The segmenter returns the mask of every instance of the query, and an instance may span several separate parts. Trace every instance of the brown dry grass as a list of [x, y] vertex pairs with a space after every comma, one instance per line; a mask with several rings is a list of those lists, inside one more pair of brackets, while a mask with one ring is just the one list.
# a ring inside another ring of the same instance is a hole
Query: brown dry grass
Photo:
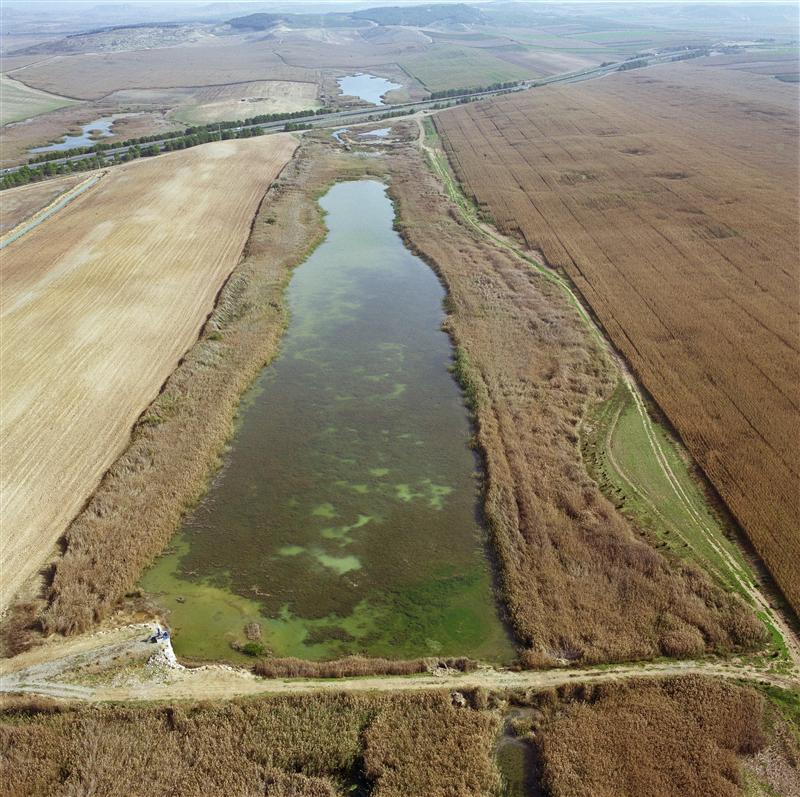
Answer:
[[[29, 149], [58, 141], [67, 133], [93, 121], [120, 111], [120, 106], [112, 102], [101, 101], [97, 103], [83, 103], [38, 116], [24, 122], [0, 128], [0, 165], [7, 166], [25, 163], [30, 156]], [[135, 115], [122, 118], [115, 122], [112, 129], [113, 135], [102, 139], [103, 143], [118, 143], [129, 138], [166, 132], [177, 129], [183, 129], [185, 125], [166, 119], [162, 113], [140, 113]]]
[[[384, 675], [408, 675], [440, 670], [455, 670], [461, 672], [473, 672], [477, 667], [477, 662], [464, 658], [397, 660], [356, 656], [350, 656], [341, 659], [324, 662], [316, 662], [295, 658], [270, 658], [262, 659], [253, 666], [253, 673], [266, 678], [337, 678]], [[20, 607], [20, 618], [17, 623], [18, 634], [24, 635], [24, 607]]]
[[516, 632], [539, 666], [553, 657], [589, 661], [629, 660], [660, 655], [689, 656], [711, 649], [760, 644], [763, 633], [754, 617], [735, 597], [724, 594], [694, 565], [670, 561], [641, 539], [587, 475], [578, 447], [578, 428], [588, 405], [609, 394], [614, 378], [579, 316], [557, 287], [516, 258], [479, 240], [458, 222], [434, 176], [421, 170], [416, 153], [394, 158], [391, 189], [408, 243], [437, 269], [448, 288], [448, 329], [461, 352], [458, 371], [476, 415], [478, 446], [483, 453], [486, 472], [484, 508], [498, 562], [503, 598]]
[[116, 707], [70, 708], [43, 701], [10, 700], [0, 714], [0, 795], [11, 797], [63, 794], [95, 794], [111, 797], [134, 794], [138, 797], [168, 794], [180, 797], [223, 794], [244, 797], [264, 793], [273, 797], [323, 797], [343, 793], [352, 782], [366, 777], [375, 796], [390, 797], [449, 795], [453, 797], [480, 797], [497, 785], [497, 775], [490, 755], [498, 720], [486, 712], [453, 707], [449, 693], [433, 692], [414, 695], [319, 695], [200, 704], [158, 705], [132, 709]]
[[563, 687], [556, 704], [547, 711], [553, 719], [545, 724], [535, 743], [540, 752], [544, 787], [551, 797], [575, 797], [590, 794], [594, 797], [672, 797], [677, 794], [710, 797], [739, 797], [742, 793], [741, 759], [761, 750], [765, 743], [765, 701], [755, 690], [696, 676], [654, 682], [632, 681], [625, 684]]
[[797, 88], [767, 78], [683, 63], [612, 77], [581, 87], [543, 89], [449, 111], [436, 118], [454, 166], [467, 191], [490, 212], [501, 230], [520, 235], [530, 246], [541, 250], [549, 263], [568, 273], [611, 337], [670, 420], [740, 523], [795, 609], [800, 608], [800, 478], [796, 454], [800, 440], [800, 359], [798, 268]]
[[0, 310], [3, 330], [0, 405], [2, 410], [3, 528], [0, 544], [3, 607], [44, 561], [58, 539], [127, 442], [130, 428], [196, 337], [224, 280], [235, 265], [248, 235], [251, 219], [265, 190], [291, 156], [296, 144], [290, 136], [235, 142], [224, 142], [113, 169], [98, 185], [2, 252], [3, 295]]
[[320, 146], [310, 143], [270, 194], [268, 208], [259, 215], [243, 262], [225, 291], [203, 339], [191, 350], [135, 430], [130, 447], [107, 474], [90, 504], [67, 534], [67, 553], [57, 564], [45, 622], [49, 629], [65, 632], [81, 631], [109, 612], [168, 541], [187, 506], [199, 496], [229, 432], [239, 395], [273, 354], [285, 320], [281, 295], [290, 271], [321, 231], [314, 196], [333, 179], [391, 170], [392, 191], [408, 243], [434, 264], [450, 289], [450, 332], [469, 358], [461, 358], [461, 376], [472, 384], [478, 427], [477, 439], [487, 461], [486, 513], [499, 562], [504, 600], [520, 640], [547, 660], [559, 657], [589, 661], [696, 655], [707, 649], [749, 646], [761, 640], [761, 628], [736, 599], [723, 595], [697, 568], [672, 564], [639, 538], [585, 474], [577, 443], [577, 429], [588, 402], [606, 394], [613, 380], [577, 316], [557, 290], [518, 261], [474, 238], [453, 216], [441, 188], [412, 149], [397, 150], [388, 161], [322, 156]]

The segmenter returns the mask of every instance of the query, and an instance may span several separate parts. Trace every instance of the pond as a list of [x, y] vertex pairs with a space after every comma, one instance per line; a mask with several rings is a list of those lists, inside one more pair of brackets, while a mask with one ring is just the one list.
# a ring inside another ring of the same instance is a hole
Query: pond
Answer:
[[401, 88], [402, 86], [380, 77], [365, 73], [360, 73], [339, 78], [337, 82], [344, 95], [357, 97], [372, 104], [381, 106], [386, 104], [383, 100], [384, 96], [390, 91]]
[[513, 659], [513, 647], [497, 613], [483, 530], [476, 517], [479, 505], [477, 464], [469, 443], [471, 430], [462, 395], [449, 370], [453, 347], [442, 329], [444, 289], [430, 268], [406, 248], [393, 226], [394, 209], [381, 182], [364, 180], [336, 184], [320, 201], [329, 231], [324, 241], [294, 273], [286, 294], [292, 316], [278, 357], [262, 373], [242, 404], [239, 424], [222, 469], [172, 547], [144, 577], [140, 585], [168, 610], [178, 655], [243, 660], [230, 646], [251, 640], [273, 654], [318, 660], [356, 653], [399, 658], [427, 655], [468, 655], [494, 661]]
[[359, 138], [367, 138], [371, 137], [378, 138], [388, 138], [391, 128], [387, 127], [364, 132], [358, 134]]
[[33, 148], [28, 151], [33, 154], [54, 151], [62, 151], [74, 148], [90, 146], [100, 139], [112, 136], [112, 129], [114, 121], [129, 114], [116, 114], [98, 119], [82, 126], [82, 133], [78, 135], [65, 135], [62, 141], [44, 146]]

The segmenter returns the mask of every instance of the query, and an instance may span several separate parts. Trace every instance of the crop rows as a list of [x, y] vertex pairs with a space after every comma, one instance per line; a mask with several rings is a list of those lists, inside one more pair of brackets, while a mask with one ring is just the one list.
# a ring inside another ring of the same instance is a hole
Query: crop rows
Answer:
[[618, 75], [590, 86], [544, 89], [451, 110], [436, 119], [451, 161], [466, 190], [504, 232], [515, 234], [571, 277], [617, 346], [656, 399], [749, 536], [794, 608], [800, 607], [800, 537], [797, 532], [800, 483], [795, 453], [798, 441], [798, 293], [796, 258], [798, 249], [796, 165], [793, 160], [798, 138], [794, 91], [759, 76], [732, 75], [728, 70], [678, 64], [649, 70], [645, 75]]

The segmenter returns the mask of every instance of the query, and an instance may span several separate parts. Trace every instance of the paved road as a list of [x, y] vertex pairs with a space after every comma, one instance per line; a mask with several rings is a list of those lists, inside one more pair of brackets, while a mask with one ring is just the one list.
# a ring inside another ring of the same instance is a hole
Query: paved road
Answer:
[[[340, 126], [342, 122], [354, 123], [380, 119], [389, 114], [393, 116], [403, 112], [410, 114], [420, 110], [431, 110], [436, 104], [448, 103], [452, 105], [462, 100], [479, 100], [511, 91], [520, 91], [547, 85], [568, 84], [598, 78], [617, 71], [623, 62], [615, 62], [608, 65], [575, 71], [537, 80], [524, 81], [514, 88], [469, 92], [452, 97], [418, 101], [382, 107], [361, 108], [335, 112], [318, 116], [314, 115], [256, 125], [243, 125], [228, 130], [237, 131], [259, 127], [269, 134], [283, 131], [286, 124], [309, 124], [314, 128], [324, 128]], [[55, 165], [82, 160], [93, 155], [93, 152], [46, 161]], [[649, 65], [669, 62], [677, 54], [672, 54], [652, 56], [647, 59]], [[105, 158], [127, 152], [131, 147], [120, 146], [102, 151]], [[24, 165], [0, 169], [0, 176], [19, 171]], [[162, 146], [170, 139], [160, 139], [139, 146], [148, 147], [155, 145]], [[31, 166], [37, 166], [42, 164], [27, 164]]]

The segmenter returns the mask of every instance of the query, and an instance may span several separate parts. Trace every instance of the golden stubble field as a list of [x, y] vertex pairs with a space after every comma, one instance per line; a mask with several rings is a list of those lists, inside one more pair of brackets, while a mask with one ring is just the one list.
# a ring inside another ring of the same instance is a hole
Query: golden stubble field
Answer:
[[466, 189], [504, 231], [516, 234], [571, 277], [613, 340], [671, 420], [748, 535], [794, 607], [800, 607], [800, 479], [796, 453], [800, 435], [798, 400], [800, 394], [798, 250], [797, 88], [769, 77], [733, 71], [707, 64], [675, 64], [607, 78], [584, 86], [542, 89], [445, 112], [436, 119], [455, 169]]
[[239, 259], [260, 199], [297, 148], [291, 135], [264, 138], [217, 143], [115, 168], [87, 193], [3, 251], [2, 266], [0, 412], [2, 416], [2, 533], [0, 537], [0, 606], [5, 606], [26, 579], [41, 566], [71, 519], [81, 509], [103, 473], [125, 447], [131, 427], [194, 340], [212, 308], [219, 289]]

